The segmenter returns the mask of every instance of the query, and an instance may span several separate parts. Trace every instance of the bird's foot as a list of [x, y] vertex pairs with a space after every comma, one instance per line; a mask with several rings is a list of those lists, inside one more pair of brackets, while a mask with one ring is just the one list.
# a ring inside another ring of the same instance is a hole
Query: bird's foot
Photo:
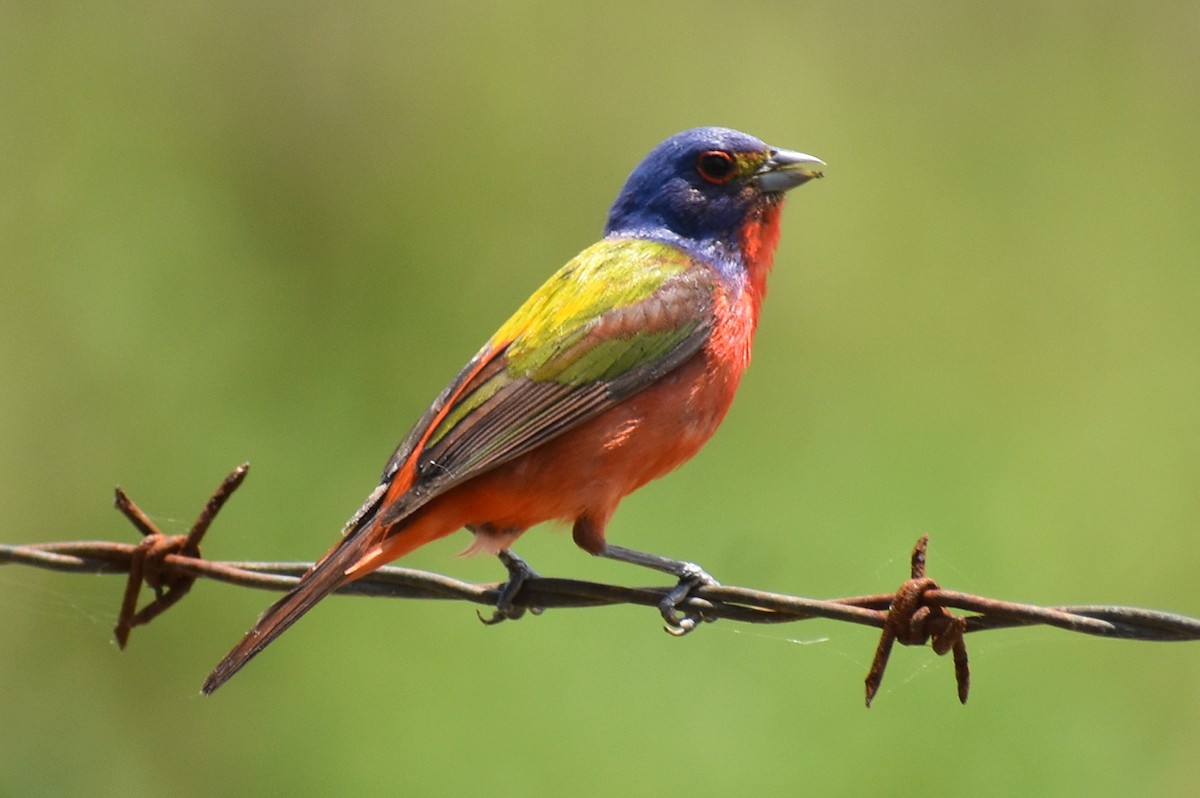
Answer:
[[658, 606], [664, 620], [666, 632], [680, 637], [695, 629], [700, 621], [706, 620], [699, 609], [686, 609], [681, 612], [679, 608], [692, 597], [692, 592], [701, 587], [718, 585], [718, 581], [695, 563], [665, 557], [606, 543], [596, 554], [602, 557], [650, 568], [676, 576], [679, 582], [665, 594]]
[[679, 577], [679, 581], [663, 598], [657, 605], [665, 623], [665, 629], [670, 635], [683, 636], [695, 629], [699, 622], [706, 620], [701, 612], [694, 610], [679, 611], [679, 607], [690, 598], [693, 591], [702, 587], [719, 585], [718, 581], [695, 563], [683, 561], [679, 561], [677, 570], [672, 571]]
[[523, 559], [508, 549], [502, 549], [497, 556], [507, 569], [509, 577], [502, 587], [493, 612], [489, 618], [480, 613], [476, 613], [485, 625], [494, 625], [506, 620], [516, 620], [522, 617], [527, 610], [532, 614], [537, 615], [541, 613], [541, 608], [531, 608], [515, 605], [515, 600], [526, 580], [539, 576]]

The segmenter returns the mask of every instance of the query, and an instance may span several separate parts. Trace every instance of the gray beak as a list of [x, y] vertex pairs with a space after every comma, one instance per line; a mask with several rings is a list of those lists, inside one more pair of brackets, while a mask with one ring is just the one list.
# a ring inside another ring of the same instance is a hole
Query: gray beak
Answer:
[[821, 178], [823, 174], [822, 170], [826, 164], [817, 157], [798, 152], [772, 148], [770, 158], [757, 172], [754, 177], [755, 184], [764, 192], [785, 192], [815, 178]]

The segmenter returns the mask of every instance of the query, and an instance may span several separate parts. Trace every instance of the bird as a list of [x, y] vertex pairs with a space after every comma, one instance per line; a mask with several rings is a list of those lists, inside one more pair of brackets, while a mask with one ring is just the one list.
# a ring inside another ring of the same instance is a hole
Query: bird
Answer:
[[675, 611], [692, 589], [716, 581], [698, 565], [607, 543], [606, 526], [623, 497], [690, 460], [710, 438], [726, 415], [747, 364], [780, 233], [780, 216], [786, 192], [823, 175], [824, 161], [804, 153], [773, 147], [746, 133], [723, 127], [698, 127], [673, 135], [654, 147], [629, 175], [609, 212], [602, 238], [561, 267], [501, 326], [430, 405], [389, 459], [376, 488], [344, 527], [341, 538], [256, 623], [209, 675], [201, 690], [210, 695], [326, 595], [425, 544], [464, 528], [475, 535], [466, 553], [497, 554], [508, 571], [492, 622], [521, 615], [513, 603], [523, 581], [535, 573], [510, 547], [525, 530], [548, 520], [570, 523], [574, 542], [587, 553], [660, 570], [680, 580], [659, 605], [669, 632], [685, 633], [698, 621]]

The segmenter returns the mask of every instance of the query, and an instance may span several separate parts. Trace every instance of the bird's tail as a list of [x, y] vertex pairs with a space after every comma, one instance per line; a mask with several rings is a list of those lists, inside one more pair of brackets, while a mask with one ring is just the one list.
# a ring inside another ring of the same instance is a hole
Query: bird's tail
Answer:
[[255, 625], [224, 658], [209, 675], [201, 689], [204, 694], [211, 694], [234, 675], [269, 644], [290, 627], [319, 601], [343, 585], [374, 568], [361, 569], [362, 562], [367, 559], [377, 536], [373, 524], [368, 523], [345, 537], [306, 573], [295, 587], [263, 613]]

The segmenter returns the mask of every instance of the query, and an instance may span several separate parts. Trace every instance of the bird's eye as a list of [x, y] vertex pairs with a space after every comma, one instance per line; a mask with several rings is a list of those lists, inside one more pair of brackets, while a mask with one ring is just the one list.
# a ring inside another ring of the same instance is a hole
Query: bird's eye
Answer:
[[696, 168], [701, 177], [714, 184], [722, 184], [730, 180], [736, 172], [736, 161], [730, 153], [718, 150], [702, 152], [697, 159]]

